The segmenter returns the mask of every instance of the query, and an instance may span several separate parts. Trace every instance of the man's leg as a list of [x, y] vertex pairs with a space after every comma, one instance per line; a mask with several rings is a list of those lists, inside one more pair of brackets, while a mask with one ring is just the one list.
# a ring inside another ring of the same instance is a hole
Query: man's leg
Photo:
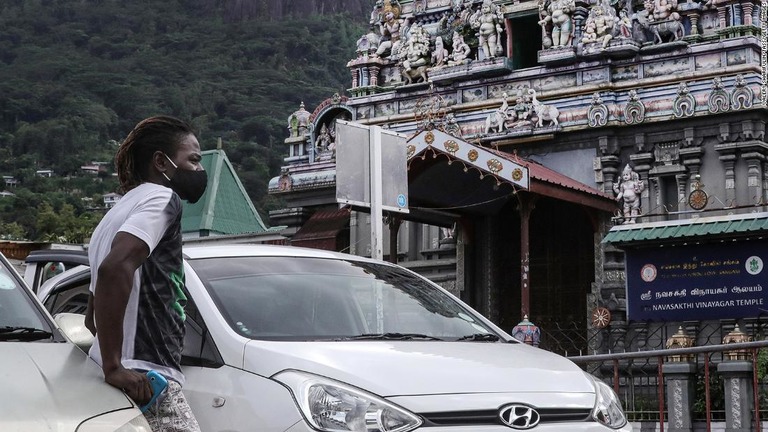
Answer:
[[174, 381], [169, 380], [165, 395], [160, 403], [150, 408], [145, 412], [145, 416], [151, 427], [153, 432], [201, 432], [196, 419], [189, 406], [181, 390], [181, 385]]

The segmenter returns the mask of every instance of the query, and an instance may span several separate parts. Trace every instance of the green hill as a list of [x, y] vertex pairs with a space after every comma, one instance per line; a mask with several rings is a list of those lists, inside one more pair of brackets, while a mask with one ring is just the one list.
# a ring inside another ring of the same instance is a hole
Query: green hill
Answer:
[[[354, 55], [355, 40], [364, 33], [367, 13], [374, 1], [178, 0], [3, 0], [0, 7], [0, 174], [17, 178], [21, 184], [10, 190], [17, 198], [0, 197], [0, 235], [38, 239], [66, 236], [68, 241], [78, 241], [57, 227], [55, 222], [42, 223], [29, 214], [71, 215], [88, 226], [99, 216], [89, 216], [87, 197], [96, 202], [101, 194], [117, 187], [109, 171], [98, 177], [82, 177], [80, 167], [93, 161], [105, 161], [110, 171], [116, 146], [139, 119], [159, 113], [181, 117], [194, 124], [204, 149], [214, 148], [219, 137], [253, 202], [263, 215], [281, 204], [266, 195], [268, 178], [277, 174], [286, 150], [282, 143], [287, 134], [287, 117], [303, 100], [309, 108], [349, 86], [349, 74], [344, 66]], [[53, 169], [55, 178], [35, 178], [35, 170]]]

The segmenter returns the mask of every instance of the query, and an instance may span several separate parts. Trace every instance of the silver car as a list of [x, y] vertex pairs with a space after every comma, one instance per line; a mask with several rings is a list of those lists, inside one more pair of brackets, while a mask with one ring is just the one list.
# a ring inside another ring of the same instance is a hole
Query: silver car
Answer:
[[[520, 343], [446, 290], [401, 266], [356, 256], [309, 249], [263, 245], [184, 246], [185, 264], [186, 329], [182, 366], [186, 379], [184, 393], [203, 431], [324, 432], [362, 431], [371, 432], [506, 432], [523, 429], [533, 432], [630, 432], [632, 428], [613, 389], [561, 356]], [[81, 314], [87, 301], [90, 269], [80, 265], [50, 279], [41, 286], [38, 296], [53, 314]]]
[[40, 431], [69, 432], [109, 431], [132, 432], [149, 432], [149, 426], [135, 403], [119, 390], [105, 383], [100, 367], [62, 333], [57, 323], [42, 306], [6, 258], [0, 253], [0, 432], [35, 432]]

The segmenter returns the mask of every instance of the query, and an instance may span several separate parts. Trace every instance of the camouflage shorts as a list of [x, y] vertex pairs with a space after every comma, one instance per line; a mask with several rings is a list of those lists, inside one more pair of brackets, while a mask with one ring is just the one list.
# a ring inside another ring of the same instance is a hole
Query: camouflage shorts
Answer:
[[145, 416], [151, 427], [153, 432], [200, 432], [199, 426], [181, 390], [181, 385], [169, 379], [167, 388], [161, 400], [145, 412]]

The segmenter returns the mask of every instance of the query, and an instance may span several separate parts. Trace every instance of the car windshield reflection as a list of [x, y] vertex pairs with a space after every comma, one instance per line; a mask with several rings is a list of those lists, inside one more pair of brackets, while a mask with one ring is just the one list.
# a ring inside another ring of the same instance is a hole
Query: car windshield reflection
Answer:
[[494, 333], [480, 322], [475, 315], [429, 282], [403, 269], [382, 264], [356, 262], [332, 259], [288, 257], [229, 257], [225, 258], [190, 260], [192, 266], [205, 285], [222, 315], [237, 333], [247, 338], [267, 340], [392, 340], [417, 341], [457, 340], [470, 335]]

